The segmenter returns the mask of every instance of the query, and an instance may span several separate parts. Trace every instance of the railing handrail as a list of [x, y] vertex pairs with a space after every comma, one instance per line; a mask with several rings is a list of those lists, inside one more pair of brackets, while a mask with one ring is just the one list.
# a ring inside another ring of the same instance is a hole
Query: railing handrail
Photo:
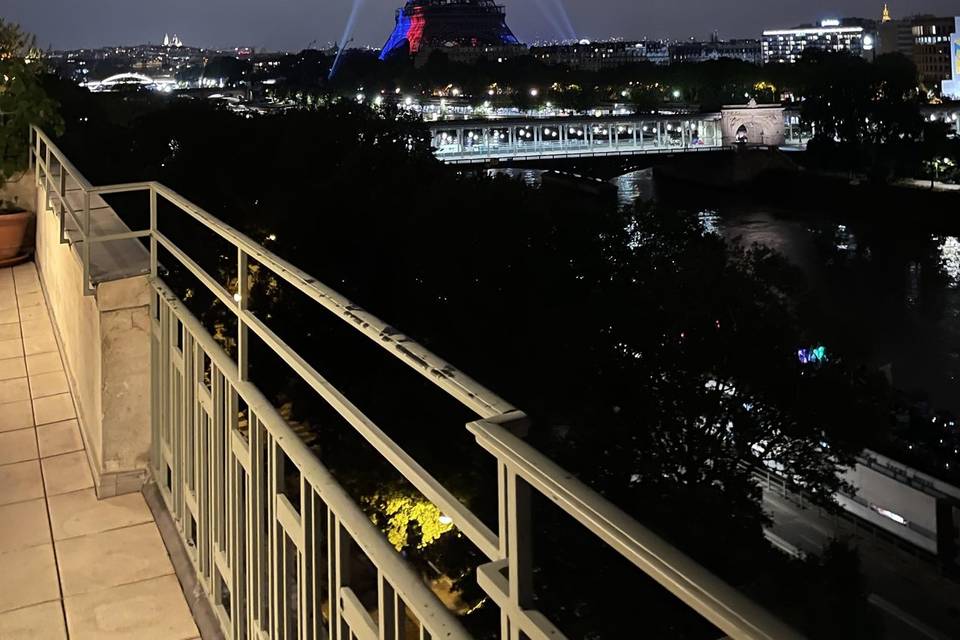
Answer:
[[276, 439], [277, 444], [335, 513], [342, 524], [362, 547], [378, 560], [378, 567], [388, 575], [393, 586], [406, 602], [418, 612], [429, 612], [433, 632], [445, 632], [443, 637], [468, 638], [459, 624], [445, 609], [436, 606], [436, 599], [420, 579], [408, 579], [405, 562], [381, 534], [370, 535], [370, 520], [284, 419], [280, 415], [273, 405], [254, 384], [230, 375], [233, 365], [228, 356], [216, 344], [204, 327], [182, 304], [176, 294], [162, 283], [157, 283], [158, 290], [173, 307], [180, 307], [182, 320], [195, 338], [200, 340], [217, 368], [224, 373], [258, 419], [266, 423]]
[[527, 443], [499, 425], [481, 420], [467, 425], [480, 445], [544, 496], [689, 606], [732, 637], [778, 640], [798, 639], [802, 636], [639, 522]]
[[[159, 182], [148, 181], [92, 187], [88, 194], [128, 193], [143, 190], [152, 194], [150, 242], [167, 250], [235, 315], [242, 330], [252, 329], [346, 420], [395, 468], [399, 471], [429, 500], [443, 509], [465, 536], [488, 558], [495, 559], [499, 554], [496, 534], [342, 394], [281, 339], [245, 308], [246, 301], [238, 302], [202, 268], [156, 228], [156, 196], [161, 197], [233, 245], [244, 258], [253, 257], [278, 276], [294, 286], [320, 304], [481, 417], [494, 418], [507, 415], [521, 417], [522, 413], [439, 357], [318, 281]], [[85, 276], [89, 274], [89, 248], [92, 242], [81, 224], [82, 256]], [[31, 128], [50, 150], [56, 150], [54, 143], [38, 127]], [[144, 232], [132, 231], [111, 236], [116, 239], [139, 238]], [[159, 280], [156, 270], [157, 252], [151, 248], [152, 278]]]
[[[30, 127], [39, 140], [86, 193], [88, 222], [80, 228], [86, 262], [89, 258], [89, 246], [95, 237], [89, 235], [89, 196], [149, 190], [151, 197], [150, 227], [152, 279], [157, 290], [169, 297], [170, 291], [157, 276], [157, 248], [163, 246], [237, 315], [241, 336], [251, 328], [362, 435], [422, 493], [454, 520], [454, 524], [491, 560], [500, 561], [508, 557], [508, 537], [517, 535], [516, 521], [507, 526], [502, 515], [517, 506], [512, 496], [501, 500], [500, 536], [494, 533], [438, 483], [295, 352], [247, 310], [244, 294], [235, 302], [227, 291], [157, 229], [157, 198], [161, 197], [233, 245], [238, 251], [238, 264], [244, 267], [249, 256], [323, 306], [478, 414], [480, 420], [467, 426], [481, 446], [496, 456], [499, 464], [553, 500], [597, 536], [718, 627], [735, 638], [786, 639], [801, 637], [644, 526], [498, 424], [524, 418], [523, 413], [425, 348], [296, 267], [157, 181], [92, 187], [40, 128]], [[326, 471], [286, 424], [270, 424], [305, 475], [324, 481]], [[231, 382], [248, 397], [259, 398], [263, 395], [246, 379], [244, 347], [240, 346], [237, 363], [209, 347], [222, 372], [232, 372]], [[510, 614], [526, 616], [527, 621], [541, 617], [537, 612], [520, 610], [515, 599]], [[131, 231], [127, 234], [112, 234], [110, 239], [145, 237], [145, 231]], [[246, 268], [238, 270], [238, 291], [245, 292]], [[261, 401], [263, 413], [272, 416], [266, 400]], [[358, 523], [353, 508], [344, 506]], [[332, 500], [338, 501], [340, 493], [332, 492]]]
[[[113, 184], [93, 187], [71, 163], [40, 128], [32, 126], [33, 130], [86, 193], [101, 195], [153, 190], [221, 237], [259, 261], [280, 277], [319, 303], [406, 364], [443, 388], [482, 418], [490, 418], [518, 410], [512, 405], [409, 337], [397, 331], [391, 326], [264, 247], [246, 235], [212, 215], [163, 184], [155, 181]], [[81, 237], [86, 240], [86, 232], [80, 228]]]

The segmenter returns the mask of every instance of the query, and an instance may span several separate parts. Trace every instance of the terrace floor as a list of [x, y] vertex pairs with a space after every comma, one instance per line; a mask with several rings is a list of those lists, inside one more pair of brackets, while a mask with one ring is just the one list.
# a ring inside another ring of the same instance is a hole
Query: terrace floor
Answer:
[[97, 500], [68, 382], [36, 268], [32, 263], [0, 270], [0, 637], [4, 640], [121, 640], [186, 640], [200, 636], [150, 509], [140, 492]]

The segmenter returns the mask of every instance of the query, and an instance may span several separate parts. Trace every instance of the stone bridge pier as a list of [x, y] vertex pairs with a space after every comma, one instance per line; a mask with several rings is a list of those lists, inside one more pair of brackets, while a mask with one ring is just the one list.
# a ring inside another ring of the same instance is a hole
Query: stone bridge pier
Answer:
[[759, 105], [752, 99], [748, 105], [726, 105], [722, 107], [721, 116], [722, 144], [726, 146], [739, 144], [754, 145], [781, 146], [785, 144], [786, 138], [785, 108], [780, 105]]

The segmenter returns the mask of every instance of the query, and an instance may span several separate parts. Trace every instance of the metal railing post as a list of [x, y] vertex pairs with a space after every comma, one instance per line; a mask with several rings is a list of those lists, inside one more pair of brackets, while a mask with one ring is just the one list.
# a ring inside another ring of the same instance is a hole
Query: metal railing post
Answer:
[[35, 174], [35, 185], [40, 186], [40, 132], [35, 127], [31, 127], [34, 137], [34, 151], [33, 158]]
[[158, 278], [158, 255], [157, 257], [158, 248], [156, 236], [157, 232], [157, 228], [158, 202], [156, 186], [151, 183], [149, 194], [150, 201], [149, 206], [150, 242], [150, 272], [153, 279]]
[[43, 182], [45, 194], [45, 212], [50, 209], [50, 174], [51, 154], [51, 150], [49, 142], [47, 142], [46, 147], [44, 169], [44, 182]]
[[89, 295], [94, 292], [90, 284], [90, 254], [91, 250], [90, 243], [91, 210], [90, 205], [90, 193], [84, 189], [83, 204], [83, 218], [82, 239], [82, 246], [81, 246], [83, 270], [83, 283], [85, 295]]
[[245, 319], [245, 315], [249, 306], [249, 294], [250, 290], [249, 283], [248, 256], [242, 247], [238, 247], [238, 263], [237, 292], [235, 296], [237, 303], [238, 332], [237, 339], [237, 356], [238, 376], [241, 381], [248, 381], [249, 348], [248, 344], [249, 334]]
[[518, 622], [522, 610], [531, 607], [533, 596], [532, 546], [532, 497], [530, 485], [521, 478], [507, 464], [506, 468], [506, 495], [501, 498], [506, 501], [507, 529], [507, 548], [509, 595], [510, 640], [521, 640], [520, 628]]

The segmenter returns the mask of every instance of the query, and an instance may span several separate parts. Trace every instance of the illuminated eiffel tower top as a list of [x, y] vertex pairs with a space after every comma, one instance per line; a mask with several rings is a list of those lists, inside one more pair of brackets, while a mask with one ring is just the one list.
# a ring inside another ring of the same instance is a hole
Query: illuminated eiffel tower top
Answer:
[[402, 51], [414, 55], [424, 46], [466, 46], [515, 45], [519, 42], [506, 24], [504, 7], [493, 0], [407, 0], [403, 8], [397, 11], [395, 29], [385, 46], [381, 57], [385, 58]]

